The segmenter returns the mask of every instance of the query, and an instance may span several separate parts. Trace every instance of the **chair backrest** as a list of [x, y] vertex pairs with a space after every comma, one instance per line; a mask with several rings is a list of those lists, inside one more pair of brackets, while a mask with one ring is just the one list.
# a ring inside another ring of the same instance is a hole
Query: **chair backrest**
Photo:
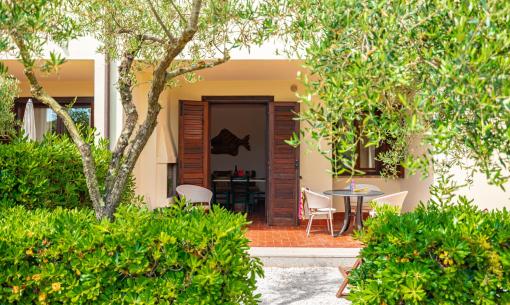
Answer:
[[393, 206], [399, 208], [399, 210], [401, 210], [405, 199], [408, 193], [408, 191], [402, 191], [404, 192], [400, 192], [387, 195], [374, 199], [373, 201], [379, 204], [385, 204]]
[[186, 201], [190, 203], [206, 203], [210, 205], [211, 200], [213, 195], [212, 191], [203, 187], [194, 185], [180, 185], [176, 187], [176, 191], [180, 197], [185, 197]]
[[332, 206], [332, 202], [330, 198], [326, 196], [312, 191], [307, 189], [304, 189], [305, 199], [308, 206], [308, 209], [331, 208]]

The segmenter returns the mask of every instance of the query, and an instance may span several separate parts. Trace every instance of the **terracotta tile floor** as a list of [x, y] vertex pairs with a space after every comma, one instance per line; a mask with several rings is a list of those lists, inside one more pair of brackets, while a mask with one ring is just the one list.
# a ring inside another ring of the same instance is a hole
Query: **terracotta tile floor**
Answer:
[[[332, 237], [328, 231], [325, 220], [314, 220], [309, 238], [306, 235], [306, 221], [302, 221], [301, 225], [296, 227], [272, 226], [267, 225], [264, 218], [257, 215], [250, 217], [252, 222], [248, 231], [247, 236], [251, 241], [250, 246], [255, 247], [316, 247], [339, 248], [354, 248], [361, 247], [361, 243], [353, 239], [349, 233], [350, 231], [339, 237]], [[339, 217], [335, 217], [334, 222], [334, 229], [336, 233], [343, 224], [343, 220]], [[351, 228], [352, 231], [352, 223]]]

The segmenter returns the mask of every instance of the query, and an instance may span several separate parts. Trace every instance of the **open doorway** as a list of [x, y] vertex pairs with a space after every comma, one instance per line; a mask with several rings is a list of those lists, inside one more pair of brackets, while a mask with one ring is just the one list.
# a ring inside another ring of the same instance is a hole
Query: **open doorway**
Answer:
[[211, 185], [215, 196], [214, 201], [234, 211], [247, 212], [249, 217], [253, 221], [259, 221], [265, 223], [268, 161], [268, 103], [261, 103], [231, 100], [227, 102], [211, 101], [209, 106], [210, 142], [210, 151], [209, 166], [211, 177]]
[[[226, 198], [234, 198], [229, 190], [236, 190], [239, 181], [244, 192], [255, 192], [255, 204], [248, 207], [251, 220], [258, 220], [269, 225], [292, 226], [298, 225], [299, 187], [299, 150], [285, 143], [294, 133], [299, 134], [299, 122], [294, 119], [295, 113], [299, 113], [299, 104], [295, 102], [274, 101], [273, 96], [203, 96], [201, 101], [180, 100], [179, 122], [178, 177], [179, 184], [191, 184], [210, 188], [215, 195], [213, 202], [225, 202], [231, 209], [243, 211], [243, 204], [236, 207], [234, 201], [245, 200], [249, 204], [254, 203], [253, 199], [249, 200], [245, 195], [231, 200], [230, 205]], [[250, 158], [245, 162], [232, 157], [254, 151], [265, 152], [265, 158]], [[224, 156], [227, 161], [216, 159], [216, 155], [223, 155], [223, 153], [212, 153], [213, 145], [216, 152], [238, 150], [236, 155]], [[264, 145], [253, 142], [256, 134], [265, 134]], [[257, 130], [237, 129], [255, 125]], [[210, 114], [216, 106], [221, 115]], [[242, 177], [235, 177], [236, 164], [238, 173]], [[246, 106], [258, 107], [257, 110]], [[249, 139], [245, 140], [246, 135], [250, 135]], [[247, 191], [246, 186], [252, 187]], [[244, 177], [246, 181], [240, 181]], [[211, 143], [214, 139], [215, 145]], [[250, 149], [245, 148], [249, 145]]]

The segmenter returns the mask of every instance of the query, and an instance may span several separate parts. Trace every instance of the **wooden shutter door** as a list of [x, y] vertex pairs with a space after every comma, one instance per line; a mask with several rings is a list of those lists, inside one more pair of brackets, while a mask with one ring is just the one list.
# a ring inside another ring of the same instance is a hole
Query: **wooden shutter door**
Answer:
[[284, 142], [289, 140], [294, 132], [299, 132], [299, 122], [294, 120], [295, 115], [293, 112], [299, 112], [299, 104], [290, 102], [275, 102], [269, 104], [269, 159], [268, 192], [268, 200], [267, 217], [269, 225], [298, 225], [299, 185], [299, 149], [294, 148]]
[[208, 103], [200, 101], [180, 101], [179, 132], [179, 140], [178, 157], [179, 166], [178, 170], [179, 184], [190, 184], [208, 187], [209, 183], [209, 127], [209, 112]]

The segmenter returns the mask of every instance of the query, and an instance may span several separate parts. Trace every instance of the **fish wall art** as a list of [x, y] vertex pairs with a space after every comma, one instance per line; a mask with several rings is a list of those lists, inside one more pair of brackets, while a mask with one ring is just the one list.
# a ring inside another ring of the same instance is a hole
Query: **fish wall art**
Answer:
[[239, 147], [241, 146], [245, 147], [250, 152], [250, 146], [249, 141], [250, 135], [247, 135], [242, 139], [239, 138], [227, 129], [222, 129], [217, 136], [211, 139], [211, 154], [228, 154], [233, 156], [237, 156], [239, 152]]

